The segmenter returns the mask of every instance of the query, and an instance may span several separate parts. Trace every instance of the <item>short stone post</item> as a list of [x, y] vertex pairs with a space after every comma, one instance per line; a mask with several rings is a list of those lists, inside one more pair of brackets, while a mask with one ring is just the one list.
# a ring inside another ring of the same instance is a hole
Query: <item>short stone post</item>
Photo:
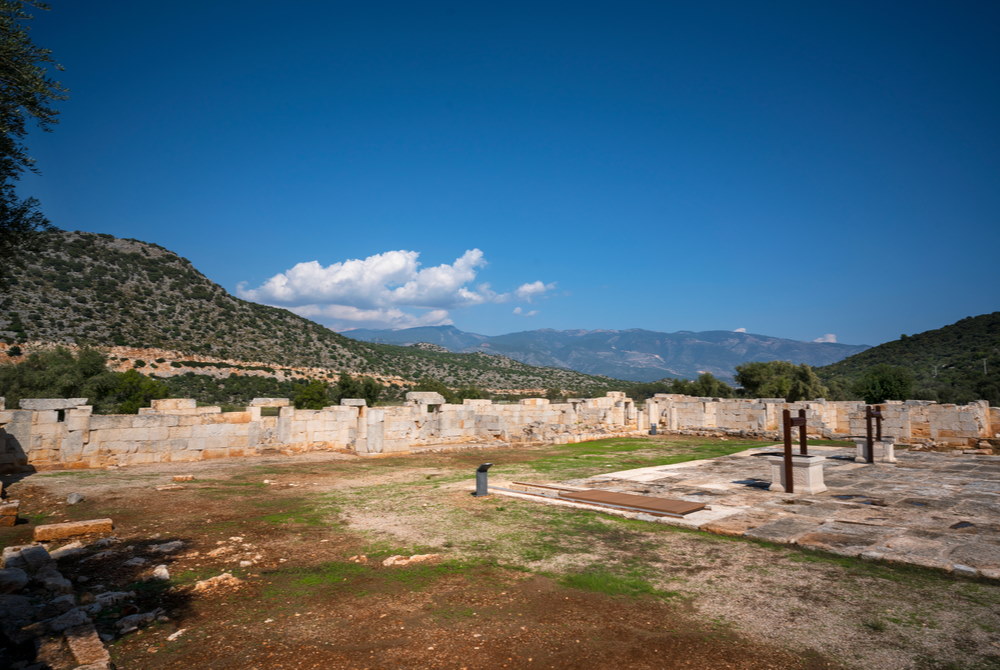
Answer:
[[768, 490], [779, 492], [815, 494], [826, 491], [823, 473], [824, 456], [810, 456], [794, 455], [791, 460], [792, 481], [790, 487], [786, 475], [785, 460], [783, 456], [765, 456], [771, 467], [771, 484]]

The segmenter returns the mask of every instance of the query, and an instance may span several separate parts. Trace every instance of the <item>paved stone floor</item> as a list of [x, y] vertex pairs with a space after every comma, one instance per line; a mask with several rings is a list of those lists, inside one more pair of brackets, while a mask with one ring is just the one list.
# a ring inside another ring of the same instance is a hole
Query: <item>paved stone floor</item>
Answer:
[[770, 467], [760, 453], [775, 453], [780, 447], [754, 449], [715, 459], [604, 474], [571, 483], [588, 487], [705, 502], [711, 509], [664, 521], [722, 534], [744, 536], [820, 549], [840, 554], [934, 567], [970, 576], [980, 575], [1000, 580], [1000, 456], [969, 455], [898, 450], [896, 464], [862, 464], [853, 462], [854, 448], [810, 447], [810, 454], [825, 455], [824, 476], [828, 489], [825, 493], [796, 495], [769, 491]]

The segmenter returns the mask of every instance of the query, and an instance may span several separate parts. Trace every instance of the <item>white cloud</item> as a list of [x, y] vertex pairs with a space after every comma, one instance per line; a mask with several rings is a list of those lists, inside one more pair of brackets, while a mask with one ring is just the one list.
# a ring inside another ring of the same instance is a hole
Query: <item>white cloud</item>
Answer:
[[832, 333], [827, 333], [820, 337], [813, 340], [813, 342], [820, 343], [837, 343], [837, 335]]
[[303, 262], [271, 277], [255, 288], [248, 288], [245, 281], [237, 285], [237, 294], [243, 299], [286, 307], [302, 316], [319, 320], [336, 329], [363, 327], [402, 328], [417, 326], [451, 324], [449, 310], [489, 303], [507, 302], [515, 295], [530, 302], [533, 297], [541, 295], [556, 286], [538, 281], [522, 284], [512, 293], [496, 293], [488, 283], [473, 284], [480, 269], [487, 264], [482, 250], [470, 249], [452, 263], [421, 268], [418, 251], [404, 250], [389, 251], [360, 259], [351, 259], [325, 266], [316, 261]]
[[742, 327], [734, 330], [733, 332], [740, 333], [746, 333], [747, 331], [748, 330], [744, 327]]
[[514, 308], [513, 314], [525, 317], [532, 317], [538, 314], [540, 312], [537, 310], [524, 311], [522, 307], [519, 306]]
[[546, 284], [541, 281], [532, 282], [523, 284], [514, 291], [514, 294], [517, 298], [531, 302], [533, 298], [541, 296], [546, 292], [552, 290], [556, 287], [556, 283], [550, 283]]

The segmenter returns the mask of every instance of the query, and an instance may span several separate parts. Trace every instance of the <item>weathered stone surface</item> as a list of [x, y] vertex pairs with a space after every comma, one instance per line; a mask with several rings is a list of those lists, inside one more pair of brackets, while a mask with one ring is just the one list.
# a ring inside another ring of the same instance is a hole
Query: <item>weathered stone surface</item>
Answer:
[[804, 534], [795, 541], [797, 545], [843, 555], [857, 556], [872, 545], [883, 539], [890, 533], [895, 532], [895, 529], [833, 522], [821, 525], [816, 531]]
[[149, 548], [152, 553], [172, 553], [180, 550], [184, 546], [184, 542], [180, 540], [175, 540], [169, 542], [153, 545]]
[[441, 554], [418, 554], [410, 556], [395, 555], [387, 558], [382, 561], [383, 567], [405, 567], [412, 564], [431, 562], [438, 562], [441, 558]]
[[74, 541], [49, 552], [51, 558], [56, 561], [67, 558], [80, 555], [85, 553], [86, 549], [82, 543], [78, 541]]
[[161, 564], [155, 567], [152, 573], [151, 578], [155, 580], [166, 581], [170, 579], [169, 571], [166, 565]]
[[72, 493], [67, 496], [66, 502], [70, 505], [74, 505], [84, 501], [85, 497], [79, 493]]
[[163, 610], [158, 608], [152, 611], [132, 615], [124, 617], [116, 622], [116, 626], [120, 633], [124, 634], [130, 632], [155, 621], [157, 617], [163, 613]]
[[87, 398], [71, 398], [69, 399], [20, 399], [20, 408], [23, 410], [47, 411], [56, 410], [65, 410], [87, 405]]
[[0, 592], [5, 594], [17, 592], [27, 585], [28, 581], [28, 576], [26, 572], [19, 568], [5, 568], [0, 570]]
[[35, 607], [31, 600], [26, 596], [11, 594], [2, 594], [0, 598], [0, 627], [8, 631], [15, 631], [30, 623], [34, 619]]
[[47, 622], [47, 628], [53, 632], [60, 632], [78, 626], [89, 624], [90, 620], [82, 608], [75, 608]]
[[52, 541], [81, 535], [96, 534], [108, 534], [113, 532], [113, 521], [109, 518], [69, 522], [37, 526], [34, 531], [34, 541]]
[[172, 477], [172, 481], [177, 482], [187, 482], [194, 481], [195, 477], [191, 474], [186, 474], [184, 475], [176, 475]]
[[102, 664], [107, 665], [111, 659], [92, 622], [67, 629], [64, 633], [65, 639], [76, 662], [81, 665], [94, 664]]
[[819, 526], [819, 522], [813, 519], [804, 519], [792, 517], [787, 517], [763, 524], [746, 532], [744, 536], [781, 543], [792, 543], [802, 535], [813, 531]]
[[701, 530], [717, 534], [729, 536], [742, 536], [748, 531], [774, 519], [771, 514], [752, 512], [745, 512], [709, 522], [700, 526]]
[[31, 574], [51, 563], [52, 559], [45, 547], [38, 545], [21, 545], [17, 546], [5, 547], [2, 555], [4, 567], [14, 567], [22, 569]]

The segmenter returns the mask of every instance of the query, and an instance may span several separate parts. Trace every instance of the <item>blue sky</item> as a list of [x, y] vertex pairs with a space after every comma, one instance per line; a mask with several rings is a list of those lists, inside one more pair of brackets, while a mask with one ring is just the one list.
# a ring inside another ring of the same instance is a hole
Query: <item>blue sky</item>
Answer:
[[234, 293], [297, 311], [338, 329], [444, 323], [487, 334], [542, 328], [689, 330], [732, 329], [807, 340], [833, 334], [841, 342], [874, 344], [1000, 308], [996, 255], [1000, 238], [1000, 5], [994, 2], [932, 3], [791, 2], [631, 3], [146, 2], [54, 2], [34, 22], [33, 35], [66, 69], [58, 76], [72, 91], [54, 132], [29, 138], [42, 175], [24, 179], [22, 192], [37, 196], [56, 226], [152, 241], [187, 257], [206, 275]]

